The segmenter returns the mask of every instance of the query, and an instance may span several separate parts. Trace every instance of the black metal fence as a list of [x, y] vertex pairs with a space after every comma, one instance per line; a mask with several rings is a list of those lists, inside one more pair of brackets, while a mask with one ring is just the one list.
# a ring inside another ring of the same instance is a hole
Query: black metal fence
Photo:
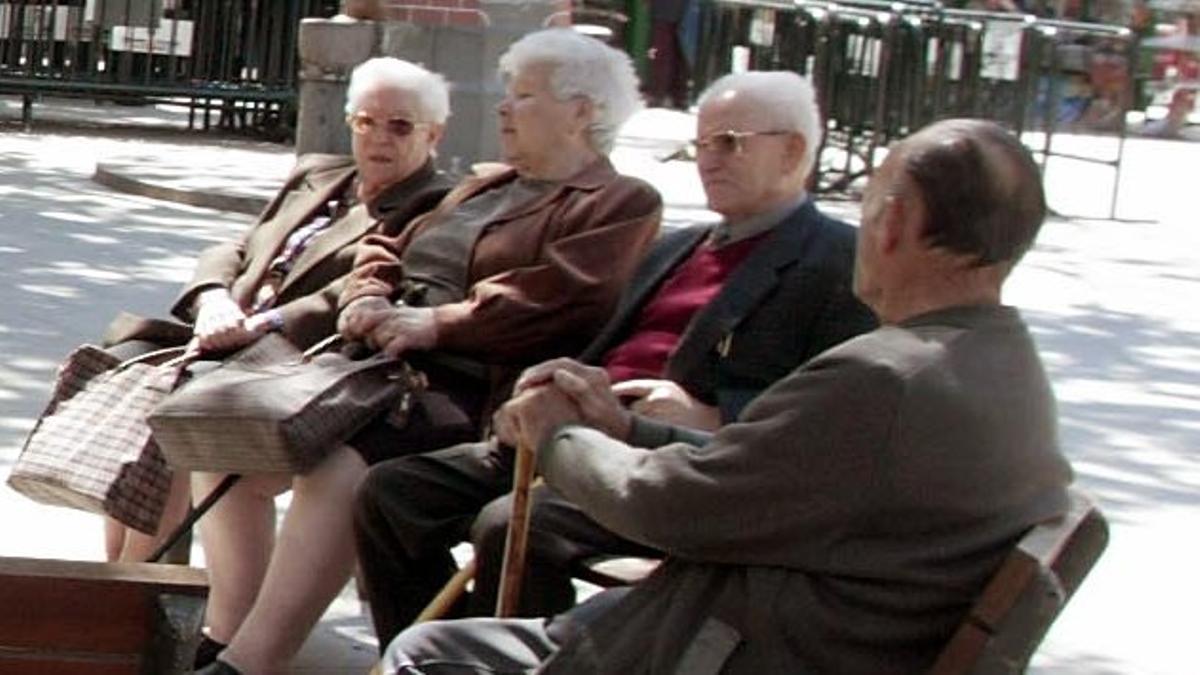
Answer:
[[[1024, 15], [946, 9], [936, 2], [859, 0], [785, 2], [778, 0], [708, 0], [702, 7], [699, 55], [693, 82], [696, 92], [724, 73], [742, 69], [785, 69], [812, 76], [827, 129], [817, 181], [819, 190], [840, 190], [873, 168], [877, 148], [936, 119], [959, 116], [996, 119], [1019, 133], [1033, 129], [1044, 133], [1034, 151], [1053, 156], [1052, 136], [1064, 126], [1060, 112], [1066, 75], [1088, 66], [1070, 62], [1106, 54], [1132, 65], [1136, 47], [1135, 37], [1123, 27], [1055, 21]], [[1123, 117], [1131, 102], [1130, 91], [1114, 92], [1107, 103], [1110, 128], [1124, 139]], [[1073, 157], [1112, 166], [1117, 181], [1123, 142], [1114, 158]]]
[[208, 128], [215, 113], [217, 124], [226, 127], [259, 127], [287, 124], [296, 100], [297, 32], [302, 17], [334, 15], [338, 2], [325, 0], [59, 0], [38, 2], [14, 0], [0, 3], [0, 94], [23, 96], [26, 122], [30, 121], [33, 99], [44, 94], [140, 102], [176, 101], [191, 107], [191, 122]]

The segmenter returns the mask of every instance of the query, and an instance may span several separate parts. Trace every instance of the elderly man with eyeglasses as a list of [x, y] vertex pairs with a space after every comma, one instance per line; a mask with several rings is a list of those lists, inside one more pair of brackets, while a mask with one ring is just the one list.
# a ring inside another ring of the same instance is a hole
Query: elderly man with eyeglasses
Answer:
[[[718, 225], [685, 228], [665, 235], [641, 264], [612, 319], [580, 357], [593, 378], [627, 404], [628, 420], [646, 433], [667, 422], [710, 431], [735, 419], [747, 402], [807, 359], [876, 325], [872, 313], [852, 296], [851, 283], [855, 239], [853, 227], [821, 215], [804, 189], [821, 135], [812, 84], [791, 72], [757, 72], [721, 78], [701, 98], [698, 139], [693, 143], [710, 207], [724, 218]], [[375, 467], [359, 492], [356, 523], [360, 562], [381, 646], [409, 623], [454, 570], [448, 548], [468, 537], [475, 545], [477, 577], [466, 614], [488, 614], [494, 606], [510, 504], [503, 495], [511, 489], [512, 449], [493, 443], [461, 445], [437, 452], [398, 459]], [[610, 533], [550, 489], [535, 488], [528, 573], [520, 613], [543, 617], [569, 608], [575, 601], [569, 571], [573, 560], [600, 553], [659, 555], [655, 550]], [[516, 391], [537, 385], [563, 362], [555, 360], [527, 372]]]
[[557, 363], [551, 381], [513, 397], [494, 418], [497, 436], [527, 452], [547, 484], [615, 533], [663, 548], [669, 555], [656, 572], [636, 586], [608, 590], [553, 620], [480, 618], [423, 623], [406, 630], [387, 647], [381, 669], [386, 675], [536, 673], [540, 675], [837, 673], [893, 675], [928, 672], [976, 598], [1029, 527], [1066, 514], [1072, 470], [1059, 449], [1053, 393], [1021, 312], [1002, 303], [1004, 282], [1034, 241], [1046, 213], [1040, 170], [1019, 138], [991, 121], [942, 120], [893, 145], [864, 192], [854, 271], [854, 294], [875, 311], [883, 325], [812, 358], [752, 401], [735, 421], [711, 436], [676, 427], [669, 445], [632, 431], [608, 390], [594, 384], [585, 365]]

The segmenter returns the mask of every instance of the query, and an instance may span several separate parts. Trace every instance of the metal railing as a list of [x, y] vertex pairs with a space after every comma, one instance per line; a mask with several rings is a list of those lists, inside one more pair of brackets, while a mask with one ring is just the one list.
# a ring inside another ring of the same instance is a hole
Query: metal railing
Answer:
[[257, 127], [288, 124], [296, 99], [297, 32], [301, 18], [336, 14], [338, 2], [323, 0], [57, 0], [37, 2], [14, 0], [0, 3], [0, 94], [22, 96], [26, 124], [31, 121], [33, 99], [44, 94], [146, 103], [168, 101], [183, 103], [191, 108], [190, 124], [209, 128], [213, 113], [222, 128]]
[[[1101, 163], [1115, 170], [1110, 216], [1114, 216], [1125, 125], [1113, 124], [1120, 139], [1115, 157], [1090, 158], [1054, 151], [1052, 136], [1063, 128], [1058, 111], [1064, 71], [1063, 51], [1088, 40], [1111, 42], [1111, 49], [1132, 64], [1136, 48], [1135, 36], [1122, 27], [1055, 21], [1024, 15], [946, 9], [937, 2], [885, 2], [877, 0], [795, 0], [707, 0], [702, 10], [699, 55], [692, 82], [696, 93], [724, 73], [744, 69], [785, 69], [812, 76], [826, 130], [813, 186], [820, 191], [840, 191], [875, 167], [877, 149], [937, 119], [959, 116], [984, 117], [1001, 122], [1019, 134], [1031, 130], [1042, 131], [1035, 153]], [[1130, 92], [1122, 92], [1108, 111], [1113, 120], [1123, 120], [1131, 101]]]

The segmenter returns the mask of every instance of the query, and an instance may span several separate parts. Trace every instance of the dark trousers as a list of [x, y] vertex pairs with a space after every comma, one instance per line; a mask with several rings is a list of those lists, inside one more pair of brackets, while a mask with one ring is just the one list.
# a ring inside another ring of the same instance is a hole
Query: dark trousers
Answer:
[[[412, 621], [456, 570], [449, 548], [469, 538], [475, 548], [477, 570], [473, 594], [456, 609], [457, 615], [486, 616], [494, 613], [511, 504], [507, 494], [511, 489], [512, 451], [485, 442], [455, 446], [441, 451], [387, 461], [372, 468], [356, 496], [355, 533], [363, 581], [381, 648]], [[544, 484], [533, 490], [527, 567], [520, 605], [519, 616], [550, 616], [569, 609], [575, 601], [570, 571], [573, 561], [599, 553], [652, 556], [658, 552], [628, 541], [604, 529]]]

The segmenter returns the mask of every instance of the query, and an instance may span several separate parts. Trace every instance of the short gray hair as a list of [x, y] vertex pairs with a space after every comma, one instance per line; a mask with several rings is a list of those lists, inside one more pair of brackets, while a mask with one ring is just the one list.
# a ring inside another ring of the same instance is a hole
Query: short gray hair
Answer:
[[751, 71], [742, 73], [725, 75], [710, 85], [699, 98], [699, 105], [703, 106], [706, 101], [731, 91], [735, 91], [752, 99], [776, 130], [796, 132], [805, 138], [805, 154], [802, 167], [806, 176], [811, 174], [822, 139], [821, 119], [814, 88], [810, 79], [789, 71]]
[[557, 99], [564, 100], [577, 96], [587, 97], [593, 104], [595, 111], [589, 130], [590, 139], [596, 150], [605, 154], [611, 152], [621, 125], [643, 107], [638, 88], [638, 79], [628, 55], [569, 28], [552, 28], [528, 34], [510, 46], [500, 58], [498, 68], [501, 78], [507, 81], [527, 67], [547, 64], [552, 70], [550, 81], [551, 91]]
[[384, 87], [412, 92], [415, 96], [421, 119], [416, 121], [444, 124], [450, 112], [448, 86], [442, 75], [430, 71], [416, 64], [392, 57], [376, 57], [363, 62], [353, 69], [348, 87], [345, 111], [351, 115], [358, 111], [361, 99], [366, 92], [378, 87]]

